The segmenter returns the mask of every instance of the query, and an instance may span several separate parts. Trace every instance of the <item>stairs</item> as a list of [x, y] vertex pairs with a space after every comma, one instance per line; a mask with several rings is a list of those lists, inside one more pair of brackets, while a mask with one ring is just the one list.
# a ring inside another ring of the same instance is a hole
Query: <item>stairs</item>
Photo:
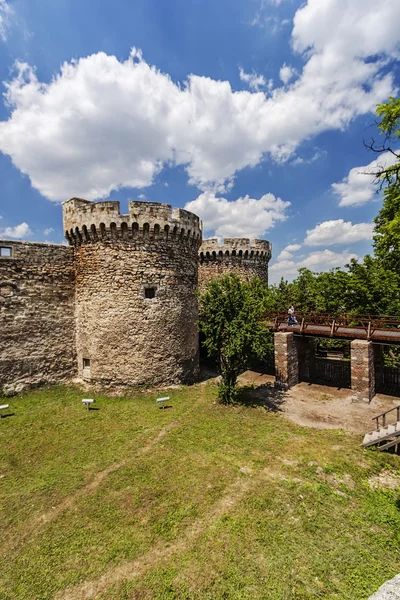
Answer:
[[366, 447], [378, 444], [386, 440], [388, 440], [386, 444], [382, 445], [379, 445], [379, 451], [382, 451], [397, 444], [400, 444], [400, 421], [397, 422], [380, 428], [372, 432], [365, 434], [362, 444], [363, 447]]

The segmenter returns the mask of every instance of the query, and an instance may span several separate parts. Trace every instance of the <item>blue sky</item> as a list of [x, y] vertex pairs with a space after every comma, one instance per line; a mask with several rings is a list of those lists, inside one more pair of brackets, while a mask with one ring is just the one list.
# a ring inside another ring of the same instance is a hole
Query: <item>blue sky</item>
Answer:
[[0, 0], [0, 74], [4, 94], [0, 109], [0, 237], [62, 243], [61, 202], [73, 195], [93, 200], [105, 198], [120, 200], [122, 211], [130, 198], [166, 202], [193, 210], [203, 219], [205, 235], [262, 237], [272, 242], [271, 279], [292, 278], [301, 265], [318, 271], [345, 264], [353, 256], [361, 257], [371, 249], [372, 220], [381, 206], [370, 176], [363, 175], [375, 157], [364, 148], [363, 141], [378, 136], [373, 124], [375, 106], [397, 92], [400, 81], [400, 2], [396, 0], [307, 0], [174, 0], [96, 0]]

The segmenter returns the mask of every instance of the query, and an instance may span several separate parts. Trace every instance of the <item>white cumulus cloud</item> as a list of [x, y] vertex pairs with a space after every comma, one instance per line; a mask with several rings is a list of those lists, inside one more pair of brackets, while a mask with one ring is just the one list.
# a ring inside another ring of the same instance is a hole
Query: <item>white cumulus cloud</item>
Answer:
[[247, 83], [250, 88], [256, 91], [259, 91], [259, 89], [267, 86], [270, 90], [273, 86], [272, 79], [267, 82], [263, 75], [257, 73], [253, 71], [252, 73], [246, 73], [241, 66], [239, 69], [239, 74], [241, 81]]
[[332, 184], [333, 191], [340, 198], [339, 206], [354, 206], [366, 204], [375, 198], [377, 189], [375, 183], [374, 173], [378, 170], [395, 164], [398, 160], [391, 152], [385, 152], [367, 165], [352, 168], [347, 176], [341, 182]]
[[221, 237], [245, 237], [256, 238], [262, 236], [273, 227], [275, 223], [286, 219], [286, 210], [290, 204], [269, 193], [264, 195], [259, 199], [253, 199], [247, 195], [230, 202], [222, 197], [217, 197], [214, 192], [206, 191], [198, 196], [195, 200], [186, 204], [185, 209], [194, 212], [203, 220], [203, 231], [211, 233]]
[[313, 229], [306, 231], [307, 235], [304, 244], [311, 246], [343, 244], [351, 243], [363, 240], [368, 240], [372, 238], [374, 223], [359, 223], [353, 225], [351, 221], [346, 222], [342, 219], [324, 221], [319, 224]]
[[20, 224], [13, 227], [9, 226], [0, 231], [0, 237], [4, 238], [21, 239], [28, 236], [32, 233], [27, 223], [25, 222]]
[[298, 251], [302, 246], [299, 244], [290, 244], [292, 245], [287, 245], [280, 253], [277, 258], [277, 262], [287, 261], [293, 258], [294, 253]]
[[284, 64], [281, 68], [279, 72], [279, 76], [282, 82], [286, 85], [289, 81], [295, 77], [297, 73], [296, 69], [288, 65]]
[[54, 228], [53, 228], [49, 227], [51, 228], [46, 228], [44, 231], [44, 235], [47, 236], [51, 233], [55, 232], [54, 231]]
[[287, 246], [286, 246], [285, 250], [291, 252], [295, 252], [297, 251], [302, 247], [301, 244], [291, 244]]
[[350, 262], [351, 258], [359, 258], [355, 253], [351, 253], [348, 249], [341, 252], [334, 252], [328, 249], [318, 251], [315, 251], [308, 254], [297, 257], [294, 259], [285, 259], [277, 262], [269, 267], [269, 271], [271, 275], [271, 283], [277, 283], [282, 277], [289, 280], [294, 278], [300, 268], [307, 268], [315, 272], [324, 272], [336, 267], [343, 267]]
[[268, 155], [275, 161], [287, 160], [304, 140], [330, 129], [345, 129], [356, 116], [375, 111], [376, 104], [394, 93], [393, 75], [386, 71], [387, 59], [396, 56], [400, 39], [400, 2], [389, 0], [323, 0], [310, 0], [295, 13], [291, 44], [304, 60], [304, 67], [295, 82], [274, 90], [270, 95], [242, 90], [234, 92], [229, 82], [193, 75], [180, 85], [174, 83], [171, 78], [146, 62], [139, 51], [133, 50], [127, 60], [121, 61], [102, 52], [63, 64], [59, 73], [48, 83], [39, 81], [34, 69], [25, 63], [16, 63], [17, 75], [6, 84], [6, 96], [11, 112], [9, 119], [0, 123], [0, 151], [10, 156], [14, 165], [29, 177], [33, 186], [49, 199], [59, 201], [75, 195], [92, 199], [103, 197], [119, 187], [141, 188], [151, 184], [164, 165], [184, 165], [191, 183], [203, 190], [211, 188], [223, 190], [240, 169], [256, 165]]

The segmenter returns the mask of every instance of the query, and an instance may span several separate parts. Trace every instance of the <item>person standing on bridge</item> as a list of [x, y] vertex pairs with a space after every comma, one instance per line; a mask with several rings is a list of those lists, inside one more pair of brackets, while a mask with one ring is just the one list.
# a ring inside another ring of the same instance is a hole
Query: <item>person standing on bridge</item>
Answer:
[[292, 304], [288, 310], [288, 326], [293, 326], [293, 324], [297, 324], [298, 322], [296, 317], [295, 316], [295, 310], [293, 305]]

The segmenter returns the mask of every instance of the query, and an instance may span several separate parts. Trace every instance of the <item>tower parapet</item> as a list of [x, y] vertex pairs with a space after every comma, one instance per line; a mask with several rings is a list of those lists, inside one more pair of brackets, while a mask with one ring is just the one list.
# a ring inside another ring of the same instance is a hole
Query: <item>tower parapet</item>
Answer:
[[79, 375], [85, 380], [113, 386], [162, 385], [193, 382], [197, 378], [199, 365], [198, 346], [198, 304], [195, 292], [198, 286], [198, 252], [201, 242], [201, 221], [196, 215], [181, 209], [172, 209], [171, 205], [148, 202], [129, 202], [129, 214], [120, 214], [120, 206], [118, 201], [92, 202], [74, 197], [63, 204], [64, 231], [68, 242], [74, 246], [76, 339]]
[[219, 278], [229, 273], [237, 273], [242, 280], [257, 276], [268, 284], [268, 265], [272, 252], [272, 245], [268, 240], [257, 239], [251, 240], [248, 238], [225, 238], [221, 245], [217, 238], [211, 238], [203, 241], [199, 251], [199, 287], [201, 292], [204, 288], [205, 284], [209, 281]]
[[129, 214], [120, 214], [120, 201], [113, 201], [93, 202], [77, 198], [73, 198], [63, 203], [63, 219], [65, 236], [70, 245], [80, 245], [84, 243], [91, 243], [103, 240], [149, 238], [173, 239], [196, 245], [201, 244], [201, 234], [202, 224], [198, 216], [181, 208], [173, 208], [168, 204], [150, 202], [130, 201], [128, 204]]

